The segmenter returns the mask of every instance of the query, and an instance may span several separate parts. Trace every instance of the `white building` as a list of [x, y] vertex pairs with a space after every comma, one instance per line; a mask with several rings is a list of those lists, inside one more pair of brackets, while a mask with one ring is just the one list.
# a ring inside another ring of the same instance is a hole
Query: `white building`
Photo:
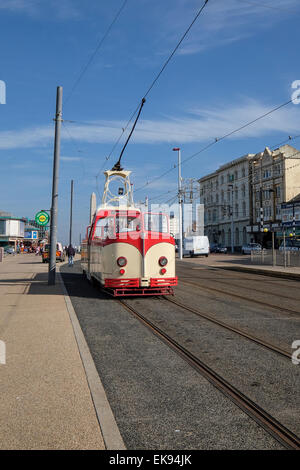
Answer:
[[200, 184], [200, 202], [204, 204], [205, 210], [204, 215], [205, 233], [209, 238], [210, 243], [220, 243], [225, 246], [231, 247], [231, 238], [232, 216], [233, 218], [233, 223], [234, 243], [235, 247], [240, 247], [244, 244], [249, 242], [251, 238], [247, 231], [247, 227], [250, 222], [251, 213], [250, 196], [251, 190], [249, 178], [249, 163], [254, 154], [248, 154], [221, 166], [214, 172], [198, 180]]
[[0, 212], [0, 246], [4, 247], [10, 245], [15, 248], [17, 243], [24, 241], [24, 232], [26, 219], [18, 218], [13, 217], [11, 214], [4, 212]]

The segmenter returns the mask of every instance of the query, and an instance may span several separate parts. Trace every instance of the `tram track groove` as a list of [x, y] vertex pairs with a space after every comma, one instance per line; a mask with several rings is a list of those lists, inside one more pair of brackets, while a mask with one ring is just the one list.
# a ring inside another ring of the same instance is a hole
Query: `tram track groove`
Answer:
[[163, 299], [178, 306], [179, 307], [184, 309], [192, 313], [201, 318], [203, 318], [213, 323], [239, 335], [239, 336], [243, 337], [280, 355], [291, 360], [292, 356], [291, 354], [283, 349], [273, 345], [270, 343], [254, 336], [238, 328], [236, 328], [222, 321], [215, 318], [209, 314], [201, 311], [192, 307], [187, 306], [173, 299], [163, 296]]
[[[257, 283], [262, 283], [261, 277], [268, 278], [268, 280], [264, 279], [264, 283], [266, 283], [274, 287], [281, 287], [286, 288], [288, 282], [288, 287], [290, 288], [299, 290], [299, 283], [299, 279], [282, 278], [271, 276], [267, 274], [256, 273], [242, 272], [236, 270], [232, 270], [226, 267], [221, 267], [205, 265], [199, 265], [194, 263], [191, 269], [201, 272], [209, 271], [213, 272], [215, 271], [219, 273], [224, 275], [224, 271], [228, 273], [229, 271], [232, 276], [235, 274], [238, 276], [231, 278], [235, 281], [242, 280]], [[190, 274], [190, 269], [186, 266], [180, 265], [179, 269], [184, 271], [188, 274]], [[250, 276], [252, 277], [245, 277], [241, 278], [241, 275]], [[201, 278], [201, 280], [207, 280], [207, 276], [206, 278]], [[293, 285], [296, 283], [298, 285]], [[257, 290], [256, 288], [252, 290]], [[214, 280], [213, 278], [210, 280]], [[224, 282], [223, 281], [218, 282]]]
[[[204, 281], [208, 281], [215, 282], [219, 284], [224, 284], [222, 285], [234, 287], [238, 289], [248, 289], [248, 291], [250, 287], [231, 283], [233, 282], [227, 282], [222, 279], [222, 280], [214, 278], [215, 279], [205, 278], [200, 278], [198, 277], [199, 280]], [[269, 291], [269, 294], [283, 299], [292, 300], [296, 300], [300, 302], [300, 299], [292, 299], [291, 297], [277, 293], [278, 292]], [[251, 291], [254, 291], [262, 294], [266, 294], [266, 291], [251, 287]], [[253, 282], [250, 278], [248, 281]], [[248, 279], [244, 280], [247, 281], [247, 280]], [[273, 286], [276, 287], [278, 286]]]
[[300, 311], [296, 311], [285, 307], [280, 307], [270, 303], [250, 298], [245, 296], [215, 288], [201, 285], [201, 284], [194, 282], [180, 279], [180, 284], [185, 284], [197, 287], [200, 289], [225, 295], [237, 298], [242, 300], [247, 301], [261, 305], [266, 306], [273, 309], [278, 310], [281, 312], [285, 311], [286, 312], [295, 315], [299, 316], [300, 315]]
[[183, 359], [200, 374], [227, 397], [237, 406], [251, 418], [260, 426], [287, 449], [296, 450], [300, 450], [300, 438], [279, 422], [275, 418], [222, 377], [220, 375], [172, 338], [140, 313], [133, 307], [124, 300], [118, 299], [116, 301], [132, 314], [154, 334], [158, 337]]

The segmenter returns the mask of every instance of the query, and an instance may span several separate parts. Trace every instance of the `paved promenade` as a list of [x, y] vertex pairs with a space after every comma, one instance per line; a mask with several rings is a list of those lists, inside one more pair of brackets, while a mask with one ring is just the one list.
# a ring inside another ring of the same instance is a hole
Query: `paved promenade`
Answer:
[[0, 364], [0, 449], [104, 449], [104, 443], [93, 404], [85, 372], [79, 352], [61, 285], [47, 286], [47, 275], [48, 265], [43, 264], [40, 257], [29, 254], [6, 257], [0, 265], [0, 339], [6, 343], [6, 364]]

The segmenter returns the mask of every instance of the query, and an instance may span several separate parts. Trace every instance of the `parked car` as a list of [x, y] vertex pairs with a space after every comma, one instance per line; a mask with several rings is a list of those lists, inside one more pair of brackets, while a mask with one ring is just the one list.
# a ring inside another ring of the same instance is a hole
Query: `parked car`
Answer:
[[242, 254], [251, 254], [251, 251], [258, 251], [256, 252], [262, 251], [262, 246], [258, 243], [248, 243], [247, 245], [243, 245], [242, 248]]
[[4, 249], [5, 253], [8, 254], [14, 254], [15, 252], [14, 248], [12, 247], [8, 247]]
[[227, 253], [227, 247], [224, 246], [220, 244], [215, 244], [217, 243], [210, 245], [210, 251], [216, 253]]
[[[56, 248], [56, 261], [61, 261], [61, 262], [65, 261], [65, 253], [63, 249], [62, 244], [58, 242]], [[42, 254], [42, 263], [49, 262], [49, 258], [50, 254], [49, 253], [50, 249], [50, 245], [48, 244], [46, 244]]]
[[183, 256], [185, 255], [189, 255], [192, 257], [198, 255], [200, 255], [208, 257], [210, 250], [209, 241], [207, 236], [194, 236], [190, 237], [186, 237], [184, 240], [183, 249]]

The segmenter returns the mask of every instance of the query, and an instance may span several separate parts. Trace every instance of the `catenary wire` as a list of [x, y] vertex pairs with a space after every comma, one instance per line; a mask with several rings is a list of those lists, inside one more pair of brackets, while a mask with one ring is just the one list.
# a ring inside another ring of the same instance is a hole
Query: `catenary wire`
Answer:
[[126, 5], [128, 1], [129, 0], [124, 0], [124, 1], [114, 17], [112, 22], [110, 24], [106, 30], [104, 34], [98, 43], [95, 49], [82, 69], [71, 90], [65, 101], [64, 105], [66, 105], [73, 93], [75, 89], [76, 88], [91, 64], [94, 58], [102, 46], [105, 40], [109, 34], [112, 28], [116, 22]]
[[[146, 91], [143, 96], [143, 98], [146, 98], [162, 74], [172, 58], [182, 43], [196, 21], [201, 14], [207, 4], [209, 0], [205, 0], [202, 6], [199, 10], [191, 23], [182, 36], [171, 53], [166, 60], [158, 73], [155, 77]], [[111, 155], [122, 137], [127, 128], [137, 112], [140, 106], [141, 100], [127, 123], [124, 129], [123, 128], [121, 133], [114, 145], [108, 157], [105, 158], [104, 164], [101, 169], [98, 174], [102, 171], [104, 165], [109, 160]]]
[[[181, 165], [182, 165], [199, 155], [214, 145], [227, 138], [240, 131], [271, 114], [286, 106], [291, 103], [299, 97], [295, 97], [285, 102], [265, 113], [252, 120], [245, 124], [227, 133], [219, 138], [216, 138], [198, 151], [190, 156], [181, 161]], [[152, 184], [154, 182], [158, 180], [178, 167], [178, 164], [174, 164], [170, 169], [166, 170], [163, 174], [158, 176], [154, 178], [135, 190], [137, 192]]]

